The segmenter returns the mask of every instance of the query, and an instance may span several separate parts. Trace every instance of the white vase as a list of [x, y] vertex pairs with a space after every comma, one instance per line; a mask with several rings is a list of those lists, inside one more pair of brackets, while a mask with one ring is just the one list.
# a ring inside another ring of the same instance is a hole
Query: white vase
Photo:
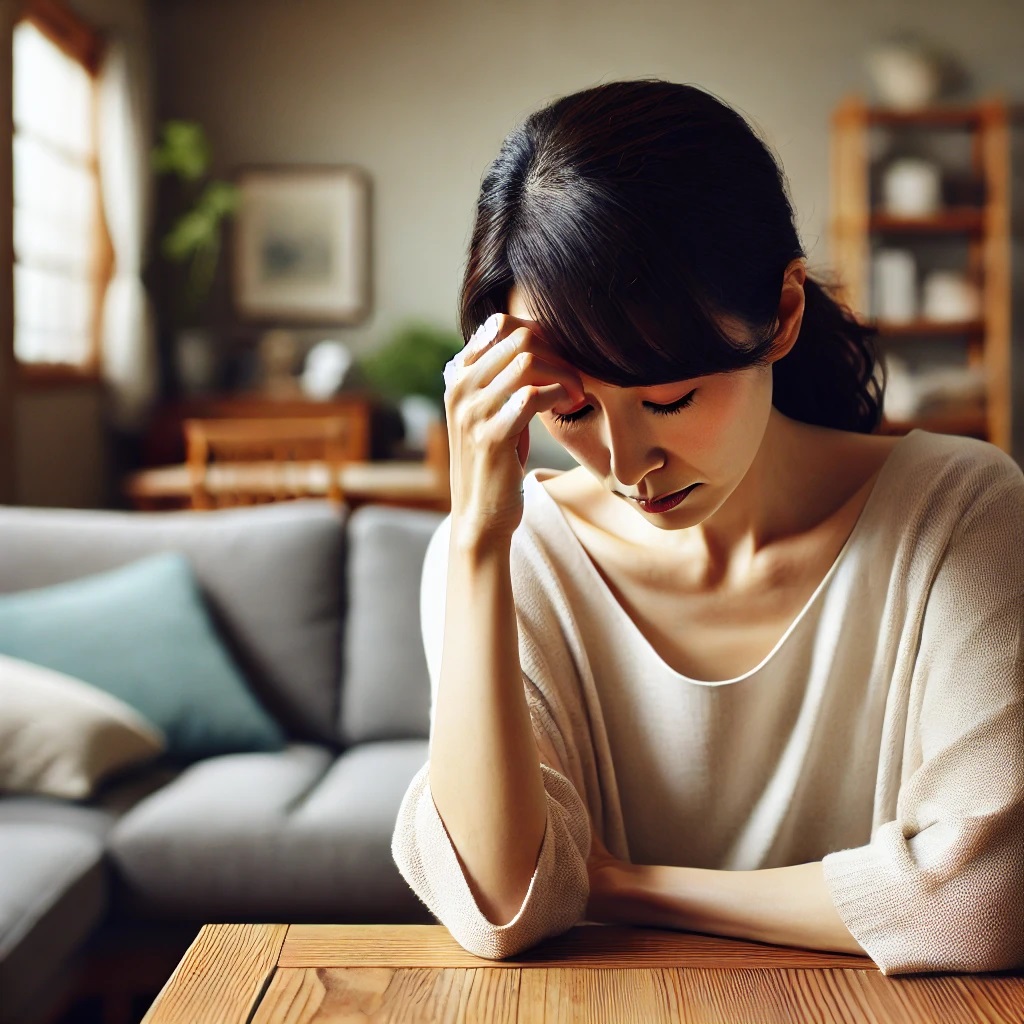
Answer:
[[894, 41], [877, 45], [868, 52], [865, 62], [879, 98], [882, 103], [895, 109], [910, 110], [921, 108], [934, 101], [939, 92], [941, 83], [941, 72], [936, 61], [921, 44], [911, 41]]
[[398, 404], [405, 431], [405, 443], [408, 448], [415, 451], [426, 451], [428, 434], [432, 424], [440, 421], [441, 415], [437, 405], [433, 400], [421, 395], [409, 395], [402, 398]]
[[970, 321], [980, 315], [980, 298], [977, 288], [971, 283], [963, 272], [954, 270], [937, 270], [930, 273], [924, 280], [922, 306], [925, 317], [937, 321]]
[[189, 395], [199, 394], [210, 391], [216, 382], [218, 370], [218, 356], [213, 335], [210, 331], [199, 328], [181, 329], [175, 336], [174, 345], [174, 363], [177, 378], [183, 392]]
[[923, 217], [934, 213], [941, 208], [941, 176], [939, 168], [930, 161], [908, 157], [894, 160], [884, 171], [882, 185], [883, 208], [890, 214], [911, 217]]
[[914, 320], [918, 314], [917, 285], [917, 271], [916, 262], [911, 252], [899, 249], [883, 249], [876, 253], [874, 259], [874, 282], [874, 314], [878, 319], [893, 323], [904, 323]]

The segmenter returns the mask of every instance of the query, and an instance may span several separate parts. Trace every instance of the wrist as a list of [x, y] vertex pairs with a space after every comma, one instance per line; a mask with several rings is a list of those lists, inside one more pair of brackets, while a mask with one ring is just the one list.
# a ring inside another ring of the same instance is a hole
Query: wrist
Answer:
[[474, 567], [482, 566], [495, 559], [507, 562], [510, 554], [512, 536], [511, 531], [498, 529], [480, 517], [472, 515], [452, 515], [450, 542], [450, 553], [464, 563]]
[[588, 918], [612, 924], [644, 924], [642, 909], [645, 896], [645, 885], [642, 867], [619, 861], [608, 861], [590, 872], [590, 895], [588, 903]]
[[652, 927], [675, 928], [685, 927], [681, 922], [681, 904], [679, 896], [674, 892], [668, 874], [671, 870], [659, 866], [626, 864], [618, 865], [612, 885], [614, 909], [617, 922], [640, 927]]

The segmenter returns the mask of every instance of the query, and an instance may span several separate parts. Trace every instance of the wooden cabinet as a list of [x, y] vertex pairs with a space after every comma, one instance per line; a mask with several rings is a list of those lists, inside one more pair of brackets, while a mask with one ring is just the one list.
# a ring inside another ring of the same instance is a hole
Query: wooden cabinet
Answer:
[[[884, 418], [883, 432], [903, 434], [914, 427], [981, 437], [1009, 452], [1011, 445], [1011, 326], [1008, 110], [1004, 101], [995, 97], [971, 106], [926, 108], [907, 112], [871, 107], [860, 97], [847, 97], [835, 111], [832, 122], [830, 238], [833, 264], [840, 275], [843, 298], [857, 314], [877, 325], [882, 353], [903, 358], [912, 351], [918, 356], [930, 347], [976, 371], [983, 391], [978, 401], [958, 407], [953, 405], [907, 419]], [[891, 323], [879, 318], [872, 294], [872, 266], [881, 247], [898, 247], [912, 252], [923, 270], [937, 245], [954, 256], [980, 300], [977, 315], [958, 321], [914, 317]], [[887, 163], [903, 152], [926, 151], [930, 139], [938, 148], [963, 145], [965, 152], [964, 164], [950, 168], [935, 160], [943, 171], [943, 191], [941, 207], [924, 216], [896, 216], [883, 205], [880, 184]]]

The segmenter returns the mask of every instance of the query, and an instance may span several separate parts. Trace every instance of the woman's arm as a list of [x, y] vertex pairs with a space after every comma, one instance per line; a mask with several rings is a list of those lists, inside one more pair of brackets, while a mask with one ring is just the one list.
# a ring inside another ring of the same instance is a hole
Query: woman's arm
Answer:
[[548, 821], [547, 797], [523, 683], [510, 563], [512, 537], [523, 517], [523, 478], [531, 418], [538, 412], [582, 394], [581, 384], [572, 370], [547, 361], [541, 341], [518, 319], [499, 313], [488, 320], [449, 366], [445, 399], [451, 456], [452, 511], [440, 677], [430, 740], [430, 792], [479, 909], [492, 924], [505, 925], [519, 914], [536, 869]]
[[711, 870], [686, 867], [635, 865], [605, 860], [591, 868], [591, 893], [587, 913], [588, 919], [639, 926], [672, 928], [788, 946], [866, 955], [866, 951], [850, 933], [835, 907], [824, 879], [821, 861], [770, 869], [742, 871]]
[[506, 924], [521, 907], [535, 868], [546, 822], [546, 800], [537, 747], [523, 690], [507, 546], [460, 545], [453, 534], [449, 555], [443, 660], [430, 753], [430, 790], [481, 912], [494, 924]]

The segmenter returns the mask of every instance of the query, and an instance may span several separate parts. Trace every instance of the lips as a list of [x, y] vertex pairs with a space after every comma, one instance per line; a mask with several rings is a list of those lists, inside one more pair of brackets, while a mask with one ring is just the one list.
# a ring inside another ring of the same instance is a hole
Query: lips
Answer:
[[696, 483], [686, 488], [651, 499], [633, 498], [644, 511], [655, 513], [659, 513], [667, 511], [681, 503], [700, 483]]

